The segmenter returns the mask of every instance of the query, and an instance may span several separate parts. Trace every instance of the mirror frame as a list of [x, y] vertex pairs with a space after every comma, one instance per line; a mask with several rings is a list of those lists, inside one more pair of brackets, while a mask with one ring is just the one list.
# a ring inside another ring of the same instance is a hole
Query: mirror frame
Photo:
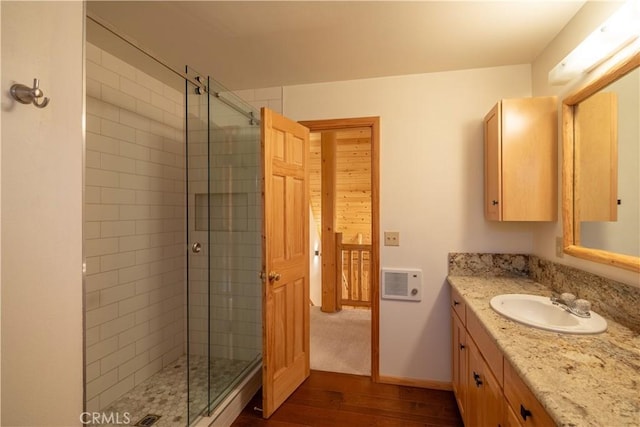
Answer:
[[633, 271], [640, 272], [640, 257], [580, 246], [580, 236], [579, 232], [580, 224], [574, 217], [574, 185], [575, 181], [574, 148], [574, 106], [640, 66], [640, 51], [614, 66], [605, 73], [565, 98], [562, 102], [563, 150], [563, 166], [562, 181], [563, 198], [562, 202], [563, 210], [563, 239], [564, 253], [580, 258]]

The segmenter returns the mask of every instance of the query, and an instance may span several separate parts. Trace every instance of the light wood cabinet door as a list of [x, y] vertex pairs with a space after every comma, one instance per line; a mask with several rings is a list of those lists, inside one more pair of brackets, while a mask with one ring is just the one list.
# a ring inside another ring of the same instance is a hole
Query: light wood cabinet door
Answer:
[[453, 389], [461, 416], [465, 420], [466, 401], [467, 391], [467, 363], [468, 365], [467, 356], [468, 351], [467, 346], [467, 333], [464, 325], [456, 313], [454, 309], [451, 310], [452, 324], [452, 365]]
[[618, 145], [617, 94], [610, 92], [601, 92], [591, 96], [574, 107], [575, 172], [575, 198], [577, 202], [575, 215], [581, 221], [617, 221], [618, 173]]
[[485, 154], [484, 158], [485, 178], [485, 217], [490, 220], [502, 220], [501, 197], [502, 192], [501, 185], [501, 149], [500, 145], [501, 135], [501, 103], [497, 103], [485, 117], [484, 128], [484, 150]]
[[467, 403], [465, 425], [470, 426], [497, 427], [501, 427], [505, 426], [504, 415], [505, 400], [500, 385], [484, 360], [477, 347], [471, 338], [467, 338], [468, 358], [468, 384]]
[[535, 97], [537, 98], [507, 99], [500, 101], [484, 118], [485, 216], [488, 220], [509, 221], [555, 221], [557, 217], [557, 128], [557, 97]]
[[505, 358], [504, 369], [504, 396], [509, 405], [513, 410], [515, 417], [518, 421], [519, 425], [527, 427], [554, 427], [556, 424], [520, 377], [511, 364]]

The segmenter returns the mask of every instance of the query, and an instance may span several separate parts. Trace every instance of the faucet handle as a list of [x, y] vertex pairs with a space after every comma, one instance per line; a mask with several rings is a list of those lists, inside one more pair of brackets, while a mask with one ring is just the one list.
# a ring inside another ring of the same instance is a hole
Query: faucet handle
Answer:
[[564, 304], [570, 307], [574, 306], [574, 303], [576, 299], [575, 295], [571, 293], [562, 293], [560, 297], [560, 298]]
[[575, 310], [579, 313], [583, 315], [585, 315], [589, 314], [591, 308], [591, 304], [588, 300], [582, 299], [576, 299], [574, 305], [575, 303]]

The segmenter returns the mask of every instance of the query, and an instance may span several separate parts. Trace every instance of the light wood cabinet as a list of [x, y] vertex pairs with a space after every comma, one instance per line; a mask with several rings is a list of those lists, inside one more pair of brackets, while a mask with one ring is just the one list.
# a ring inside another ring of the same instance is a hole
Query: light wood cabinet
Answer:
[[469, 309], [464, 300], [453, 288], [451, 298], [452, 338], [452, 386], [464, 424], [468, 427], [550, 427], [556, 425], [502, 353], [473, 311]]
[[507, 99], [499, 101], [484, 118], [485, 219], [501, 221], [555, 221], [557, 217], [557, 132], [557, 97], [537, 97], [535, 98]]
[[575, 216], [581, 221], [617, 221], [618, 175], [618, 143], [617, 94], [610, 92], [598, 92], [574, 107], [574, 161], [575, 165], [574, 176], [575, 183], [574, 196], [577, 202]]

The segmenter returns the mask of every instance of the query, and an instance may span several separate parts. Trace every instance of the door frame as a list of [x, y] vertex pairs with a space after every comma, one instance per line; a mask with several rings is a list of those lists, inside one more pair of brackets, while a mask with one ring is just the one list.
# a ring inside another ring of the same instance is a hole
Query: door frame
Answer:
[[371, 240], [372, 247], [371, 252], [371, 378], [373, 382], [380, 382], [379, 369], [379, 282], [380, 270], [379, 263], [380, 243], [379, 220], [379, 169], [380, 135], [379, 126], [380, 118], [376, 116], [369, 117], [319, 120], [299, 121], [305, 127], [309, 128], [310, 132], [317, 132], [366, 127], [371, 128]]

